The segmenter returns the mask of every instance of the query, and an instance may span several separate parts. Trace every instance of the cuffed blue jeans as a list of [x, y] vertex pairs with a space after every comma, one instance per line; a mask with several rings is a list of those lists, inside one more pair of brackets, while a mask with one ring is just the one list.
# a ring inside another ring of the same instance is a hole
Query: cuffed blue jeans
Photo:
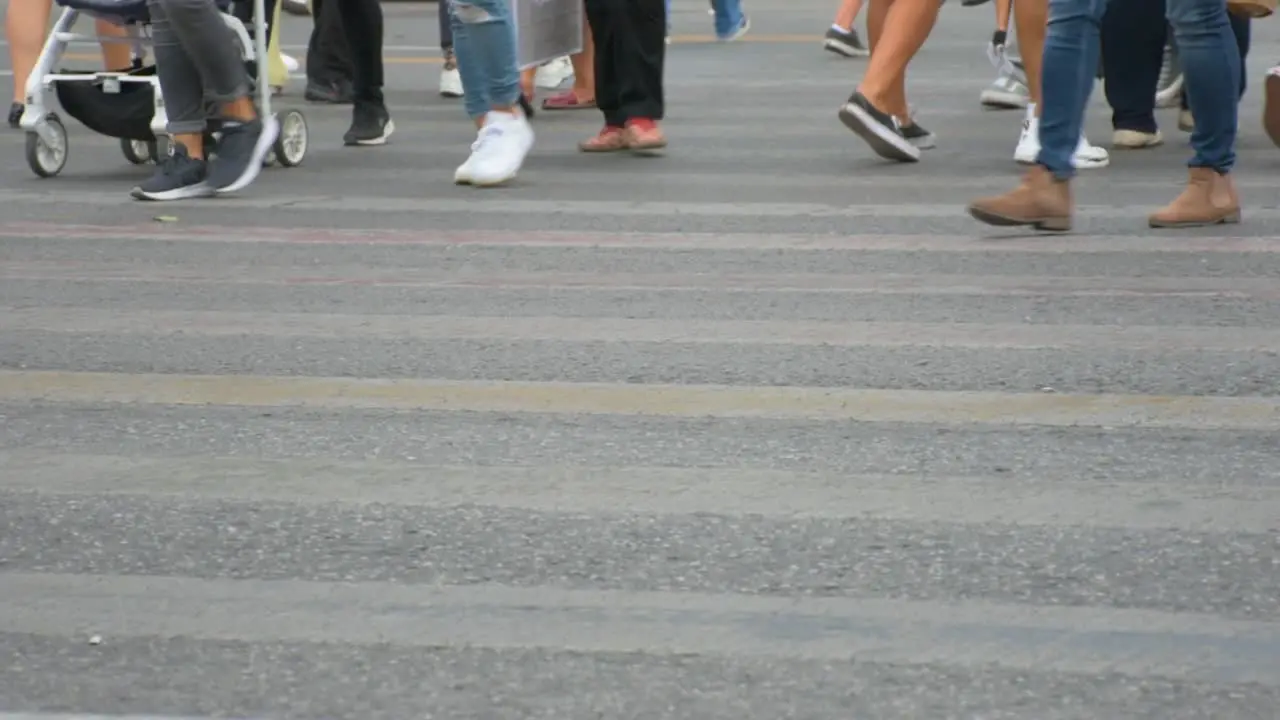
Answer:
[[521, 93], [514, 23], [509, 2], [505, 0], [449, 0], [453, 39], [453, 47], [464, 92], [464, 103], [467, 114], [474, 119], [484, 115], [495, 106], [513, 106], [518, 103]]
[[[1102, 21], [1101, 36], [1106, 98], [1112, 109], [1112, 124], [1114, 129], [1153, 133], [1157, 130], [1154, 101], [1166, 44], [1173, 39], [1166, 18], [1166, 0], [1112, 0]], [[1227, 14], [1241, 59], [1240, 94], [1244, 94], [1247, 77], [1243, 61], [1247, 56], [1250, 44], [1250, 19]], [[1183, 108], [1187, 107], [1183, 95]]]
[[[1197, 121], [1190, 140], [1194, 154], [1188, 166], [1209, 168], [1225, 174], [1234, 167], [1240, 73], [1240, 56], [1228, 19], [1224, 0], [1167, 0], [1167, 16], [1177, 43], [1191, 110]], [[1075, 173], [1071, 158], [1081, 135], [1084, 113], [1092, 89], [1099, 59], [1100, 27], [1109, 0], [1050, 0], [1048, 26], [1044, 52], [1040, 133], [1041, 151], [1037, 161], [1059, 179], [1070, 179]], [[1138, 0], [1110, 0], [1115, 3], [1133, 2]]]

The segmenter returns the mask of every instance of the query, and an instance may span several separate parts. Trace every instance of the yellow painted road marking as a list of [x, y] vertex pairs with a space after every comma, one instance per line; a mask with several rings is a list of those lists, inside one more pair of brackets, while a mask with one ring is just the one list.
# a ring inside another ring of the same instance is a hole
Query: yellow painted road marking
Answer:
[[317, 408], [572, 414], [605, 414], [671, 417], [743, 417], [897, 423], [1189, 428], [1280, 431], [1280, 398], [1033, 394], [830, 388], [704, 386], [474, 381], [458, 382], [437, 380], [89, 373], [50, 371], [0, 371], [0, 402], [123, 403], [249, 407], [296, 406]]

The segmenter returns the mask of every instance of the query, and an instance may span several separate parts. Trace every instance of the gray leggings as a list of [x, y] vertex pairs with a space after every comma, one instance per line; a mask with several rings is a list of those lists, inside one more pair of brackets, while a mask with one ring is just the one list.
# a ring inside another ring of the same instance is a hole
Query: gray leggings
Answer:
[[213, 0], [148, 0], [158, 80], [168, 116], [168, 131], [172, 134], [203, 133], [210, 115], [208, 109], [249, 95], [249, 84], [246, 69], [234, 34], [226, 24]]

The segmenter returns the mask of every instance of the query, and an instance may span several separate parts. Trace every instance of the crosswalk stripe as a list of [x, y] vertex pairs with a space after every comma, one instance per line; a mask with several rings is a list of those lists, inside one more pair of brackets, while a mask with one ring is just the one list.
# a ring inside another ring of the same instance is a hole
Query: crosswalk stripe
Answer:
[[[268, 196], [242, 197], [227, 200], [225, 205], [239, 209], [268, 209], [298, 213], [310, 211], [390, 213], [428, 213], [436, 215], [475, 215], [532, 217], [551, 216], [586, 217], [692, 218], [827, 219], [853, 220], [879, 217], [892, 218], [961, 218], [966, 216], [965, 205], [933, 203], [863, 204], [704, 202], [593, 200], [525, 200], [514, 198], [497, 200], [471, 199], [464, 203], [448, 198], [435, 198], [346, 195], [338, 196], [273, 194]], [[1082, 205], [1075, 207], [1077, 217], [1139, 221], [1144, 217], [1141, 211], [1128, 206]], [[64, 202], [57, 195], [0, 190], [0, 203], [22, 206], [58, 205]], [[77, 203], [118, 208], [121, 201], [119, 193], [82, 192], [77, 194]], [[1280, 219], [1280, 208], [1249, 208], [1251, 219], [1261, 221]], [[166, 208], [210, 210], [209, 204], [199, 199], [166, 202]]]
[[0, 308], [0, 332], [42, 332], [76, 334], [168, 335], [180, 333], [185, 337], [251, 336], [407, 340], [475, 339], [509, 341], [618, 342], [717, 344], [814, 345], [849, 347], [909, 347], [997, 349], [1079, 348], [1096, 350], [1119, 349], [1160, 351], [1189, 350], [1232, 352], [1280, 352], [1280, 331], [1249, 328], [1067, 325], [964, 324], [806, 321], [721, 321], [613, 318], [429, 316], [147, 310], [127, 314], [90, 308]]
[[699, 386], [687, 385], [477, 381], [473, 382], [400, 379], [234, 376], [0, 370], [0, 402], [135, 403], [177, 405], [261, 407], [285, 406], [342, 409], [429, 410], [510, 413], [597, 414], [676, 417], [797, 419], [897, 423], [1175, 428], [1280, 431], [1280, 398], [1246, 397], [1033, 394], [832, 388]]
[[[1023, 296], [1128, 297], [1199, 297], [1280, 299], [1280, 289], [1272, 279], [1240, 277], [1206, 278], [1160, 277], [1149, 278], [1047, 277], [1024, 275], [980, 276], [929, 275], [765, 274], [577, 273], [567, 272], [509, 273], [457, 273], [329, 266], [303, 272], [299, 268], [230, 265], [217, 272], [158, 265], [148, 267], [95, 265], [91, 267], [38, 261], [6, 263], [0, 270], [0, 278], [15, 280], [52, 280], [101, 283], [162, 283], [283, 286], [336, 285], [373, 287], [542, 289], [554, 291], [590, 290], [715, 291], [896, 296], [907, 295], [927, 296], [948, 295], [1017, 297]], [[13, 307], [7, 313], [31, 312]]]
[[1115, 609], [1017, 606], [983, 602], [944, 602], [827, 598], [777, 598], [744, 595], [514, 588], [488, 585], [430, 586], [383, 583], [341, 583], [5, 573], [7, 602], [0, 605], [0, 632], [99, 633], [104, 637], [169, 636], [245, 641], [293, 641], [507, 648], [566, 648], [582, 652], [690, 653], [871, 661], [913, 664], [989, 665], [1069, 672], [1118, 672], [1137, 676], [1278, 684], [1274, 668], [1280, 665], [1280, 624], [1222, 619], [1203, 615]]
[[625, 508], [630, 512], [669, 514], [722, 514], [731, 506], [735, 515], [792, 518], [855, 518], [908, 522], [1148, 528], [1201, 532], [1266, 533], [1280, 528], [1280, 489], [1175, 482], [1145, 483], [1046, 477], [1031, 481], [999, 474], [983, 477], [936, 476], [907, 473], [874, 475], [707, 468], [617, 467], [451, 467], [387, 461], [257, 460], [234, 458], [132, 458], [119, 456], [0, 450], [0, 466], [7, 470], [0, 491], [69, 495], [135, 495], [148, 498], [209, 499], [298, 503], [390, 504], [420, 507], [492, 506], [527, 511], [609, 514]]

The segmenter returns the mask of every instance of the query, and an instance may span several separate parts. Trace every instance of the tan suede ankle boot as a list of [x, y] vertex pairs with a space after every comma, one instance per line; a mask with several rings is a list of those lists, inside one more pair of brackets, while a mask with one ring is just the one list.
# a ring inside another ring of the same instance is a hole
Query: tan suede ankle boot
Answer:
[[1070, 230], [1073, 205], [1069, 181], [1058, 180], [1043, 166], [1035, 165], [1027, 173], [1018, 187], [1007, 193], [997, 196], [978, 199], [969, 205], [969, 213], [977, 220], [995, 226], [1031, 226], [1039, 230], [1058, 231]]
[[1241, 217], [1239, 200], [1230, 174], [1221, 174], [1209, 168], [1190, 168], [1187, 187], [1168, 205], [1149, 216], [1149, 226], [1155, 228], [1195, 227], [1227, 223], [1238, 223]]

